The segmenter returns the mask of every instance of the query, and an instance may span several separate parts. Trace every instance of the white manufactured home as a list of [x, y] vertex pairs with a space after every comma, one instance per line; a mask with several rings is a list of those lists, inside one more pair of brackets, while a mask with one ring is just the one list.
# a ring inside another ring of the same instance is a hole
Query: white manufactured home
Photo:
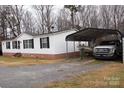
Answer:
[[19, 36], [15, 38], [10, 40], [6, 40], [2, 41], [2, 49], [3, 55], [8, 56], [12, 56], [17, 54], [21, 54], [21, 56], [30, 57], [42, 58], [49, 59], [53, 59], [62, 58], [68, 56], [75, 56], [79, 55], [79, 49], [77, 47], [79, 43], [80, 42], [66, 42], [65, 37], [66, 39], [66, 36], [75, 32], [77, 31], [75, 30], [67, 30], [65, 31], [55, 32], [47, 34], [37, 35], [33, 35], [25, 33], [20, 34]]

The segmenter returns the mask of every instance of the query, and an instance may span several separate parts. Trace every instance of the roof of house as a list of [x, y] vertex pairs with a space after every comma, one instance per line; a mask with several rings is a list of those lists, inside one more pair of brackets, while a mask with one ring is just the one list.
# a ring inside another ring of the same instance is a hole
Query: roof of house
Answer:
[[66, 37], [66, 41], [91, 41], [97, 38], [98, 38], [109, 35], [116, 34], [114, 35], [120, 34], [122, 37], [123, 35], [120, 31], [111, 29], [95, 28], [86, 28], [84, 29], [83, 29], [79, 31], [69, 35]]
[[[71, 31], [79, 31], [76, 29], [69, 29], [71, 30], [66, 30], [58, 31], [47, 33], [38, 34], [34, 34], [31, 36], [36, 36], [49, 35], [58, 34], [65, 33]], [[31, 34], [30, 33], [30, 35], [31, 35]]]
[[44, 36], [52, 35], [55, 34], [53, 35], [58, 34], [65, 33], [71, 31], [77, 31], [77, 29], [70, 29], [72, 30], [67, 30], [59, 31], [48, 33], [38, 34], [25, 32], [22, 33], [18, 36], [17, 37], [5, 40], [2, 41], [8, 41], [13, 40], [18, 38], [22, 35], [25, 34], [29, 35], [33, 37]]

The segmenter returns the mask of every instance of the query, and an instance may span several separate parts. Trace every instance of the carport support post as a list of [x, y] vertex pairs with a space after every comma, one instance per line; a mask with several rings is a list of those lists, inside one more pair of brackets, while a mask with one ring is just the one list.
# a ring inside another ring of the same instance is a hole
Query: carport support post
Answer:
[[84, 48], [80, 48], [80, 59], [83, 59], [84, 55]]
[[122, 48], [123, 56], [122, 54], [123, 58], [122, 56], [123, 60], [122, 58], [123, 62], [124, 65], [124, 37], [122, 37]]
[[66, 56], [68, 59], [68, 41], [66, 41]]

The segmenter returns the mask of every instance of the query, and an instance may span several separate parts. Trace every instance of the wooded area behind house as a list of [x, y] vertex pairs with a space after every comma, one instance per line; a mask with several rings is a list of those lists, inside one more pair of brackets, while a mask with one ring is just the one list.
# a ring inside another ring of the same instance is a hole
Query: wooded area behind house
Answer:
[[1, 5], [0, 8], [0, 38], [4, 39], [3, 40], [16, 37], [21, 33], [24, 32], [34, 34], [40, 34], [49, 33], [57, 31], [67, 30], [73, 28], [79, 29], [89, 27], [97, 28], [116, 29], [122, 31], [124, 30], [124, 6], [122, 5], [102, 5], [98, 6], [92, 5], [66, 5], [56, 13], [54, 13], [55, 9], [55, 6], [51, 5], [34, 5], [30, 6], [30, 7], [32, 11], [30, 11], [27, 9], [25, 9], [25, 6], [21, 5]]

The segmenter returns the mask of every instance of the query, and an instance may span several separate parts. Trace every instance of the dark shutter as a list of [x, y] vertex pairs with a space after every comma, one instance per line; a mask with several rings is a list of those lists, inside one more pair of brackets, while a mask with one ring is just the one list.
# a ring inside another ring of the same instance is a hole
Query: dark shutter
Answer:
[[19, 42], [15, 41], [16, 47], [15, 49], [18, 49], [18, 43]]
[[8, 42], [8, 49], [12, 48], [10, 46], [10, 42]]
[[32, 39], [32, 48], [34, 48], [34, 39]]
[[50, 48], [49, 43], [49, 37], [47, 37], [47, 48]]
[[17, 45], [19, 50], [20, 48], [20, 41], [19, 40]]
[[40, 48], [42, 48], [42, 38], [40, 38]]
[[23, 47], [25, 50], [25, 40], [23, 40]]

